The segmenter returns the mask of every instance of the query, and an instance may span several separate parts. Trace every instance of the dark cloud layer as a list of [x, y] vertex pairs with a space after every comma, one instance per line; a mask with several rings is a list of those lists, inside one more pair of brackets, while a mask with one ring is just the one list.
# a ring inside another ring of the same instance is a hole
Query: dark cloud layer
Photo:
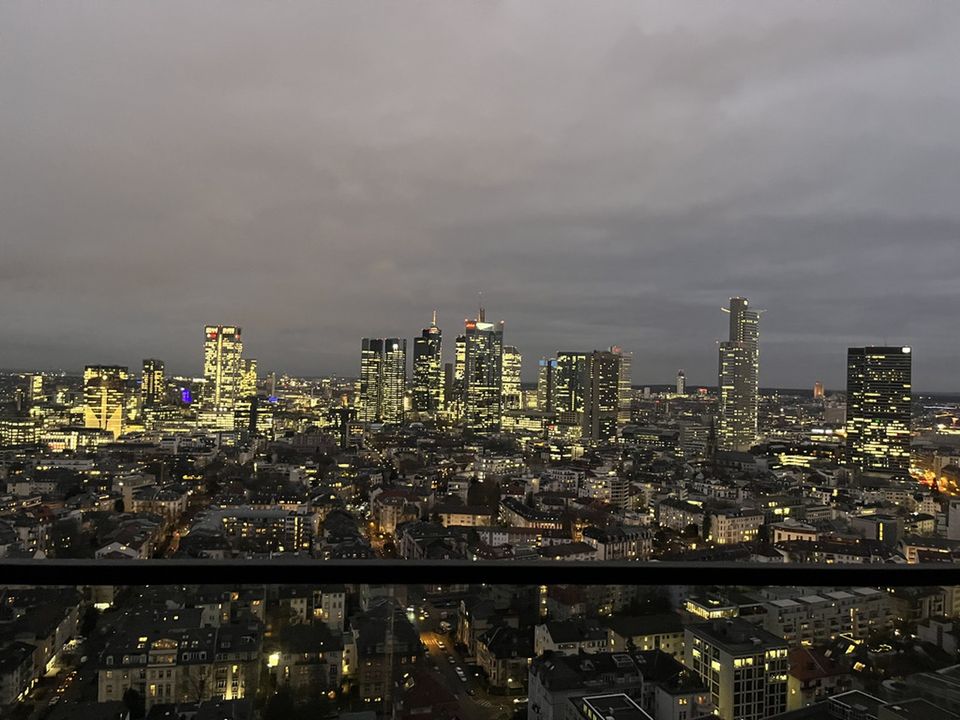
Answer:
[[767, 310], [762, 322], [762, 383], [804, 387], [819, 378], [841, 387], [847, 344], [908, 342], [915, 346], [917, 388], [956, 389], [960, 168], [960, 103], [953, 75], [960, 62], [960, 17], [949, 4], [876, 2], [834, 4], [521, 0], [294, 2], [23, 2], [0, 5], [0, 367], [78, 367], [87, 362], [130, 363], [158, 355], [177, 371], [198, 371], [203, 322], [241, 323], [249, 349], [264, 367], [299, 373], [355, 372], [361, 335], [414, 335], [436, 306], [450, 341], [480, 292], [529, 362], [553, 351], [621, 345], [635, 352], [637, 382], [668, 382], [680, 366], [696, 384], [713, 380], [725, 298], [742, 293]]

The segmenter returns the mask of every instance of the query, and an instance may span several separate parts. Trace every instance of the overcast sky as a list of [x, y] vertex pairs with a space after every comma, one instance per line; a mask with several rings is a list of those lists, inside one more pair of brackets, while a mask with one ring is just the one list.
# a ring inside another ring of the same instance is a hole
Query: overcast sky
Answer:
[[922, 390], [959, 390], [960, 270], [960, 15], [952, 3], [855, 2], [847, 3], [501, 0], [246, 2], [24, 2], [0, 5], [0, 367], [76, 368], [86, 363], [130, 364], [155, 355], [176, 372], [200, 371], [203, 323], [239, 324], [262, 368], [303, 374], [356, 373], [361, 336], [415, 336], [437, 307], [449, 358], [454, 337], [482, 291], [489, 317], [506, 320], [506, 342], [520, 346], [528, 380], [540, 355], [618, 345], [635, 352], [635, 383], [666, 383], [683, 367], [692, 385], [716, 382], [716, 342], [727, 329], [721, 307], [731, 295], [745, 295], [761, 309], [761, 385], [842, 387], [847, 345], [909, 343], [915, 347], [914, 386]]

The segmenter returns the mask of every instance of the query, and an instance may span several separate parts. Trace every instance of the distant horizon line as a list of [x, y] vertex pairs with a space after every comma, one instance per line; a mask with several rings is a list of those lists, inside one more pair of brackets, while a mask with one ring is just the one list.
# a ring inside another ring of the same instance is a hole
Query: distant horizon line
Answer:
[[[35, 373], [46, 374], [61, 373], [67, 377], [82, 377], [83, 370], [67, 370], [60, 368], [53, 370], [43, 370], [23, 368], [0, 368], [0, 375], [10, 375]], [[306, 380], [311, 380], [327, 378], [338, 378], [346, 380], [357, 380], [360, 376], [337, 373], [332, 373], [316, 375], [302, 375], [290, 373], [280, 373], [289, 377]], [[757, 389], [761, 392], [770, 391], [813, 392], [813, 386], [761, 386]], [[924, 389], [911, 391], [913, 396], [930, 395], [960, 396], [960, 389], [954, 390], [934, 390]], [[641, 390], [646, 387], [668, 389], [674, 387], [674, 383], [665, 382], [632, 384], [630, 389]], [[709, 390], [717, 389], [717, 385], [691, 383], [687, 377], [687, 387], [691, 389], [702, 388]], [[831, 388], [824, 385], [824, 393], [846, 393], [846, 389]], [[191, 377], [198, 380], [203, 380], [199, 375], [174, 374], [167, 377]], [[536, 383], [528, 382], [521, 382], [521, 386], [536, 387]], [[685, 394], [692, 395], [693, 391]]]

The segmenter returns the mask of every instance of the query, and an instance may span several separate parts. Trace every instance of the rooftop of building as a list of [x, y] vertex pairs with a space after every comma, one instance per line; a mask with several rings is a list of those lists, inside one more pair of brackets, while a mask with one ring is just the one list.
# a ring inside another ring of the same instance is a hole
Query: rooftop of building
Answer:
[[765, 650], [786, 648], [787, 644], [783, 639], [745, 620], [738, 618], [730, 618], [702, 624], [688, 626], [687, 632], [734, 656], [751, 655]]

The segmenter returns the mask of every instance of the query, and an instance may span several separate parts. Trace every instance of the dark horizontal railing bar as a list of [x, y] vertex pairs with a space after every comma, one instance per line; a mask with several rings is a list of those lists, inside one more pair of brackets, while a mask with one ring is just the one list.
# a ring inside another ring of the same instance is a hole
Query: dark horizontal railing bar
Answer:
[[369, 560], [365, 561], [268, 559], [262, 560], [5, 560], [0, 560], [0, 585], [140, 585], [364, 583], [375, 584], [440, 584], [465, 583], [550, 585], [555, 584], [693, 585], [858, 586], [927, 586], [960, 585], [960, 564], [877, 564], [855, 565], [784, 564], [733, 562], [504, 562]]

